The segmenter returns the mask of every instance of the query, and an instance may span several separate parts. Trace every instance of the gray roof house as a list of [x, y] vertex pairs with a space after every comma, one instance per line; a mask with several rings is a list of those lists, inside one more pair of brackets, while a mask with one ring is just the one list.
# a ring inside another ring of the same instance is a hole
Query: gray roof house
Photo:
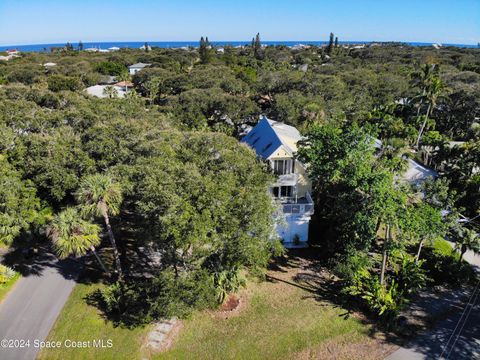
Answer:
[[297, 147], [297, 142], [303, 138], [297, 129], [284, 123], [271, 120], [266, 117], [262, 116], [256, 126], [252, 128], [242, 140], [256, 152], [257, 156], [270, 165], [272, 172], [276, 175], [276, 179], [269, 189], [273, 200], [278, 206], [278, 210], [275, 216], [277, 234], [287, 248], [307, 246], [309, 231], [309, 222], [314, 210], [313, 201], [311, 197], [311, 183], [308, 178], [303, 164], [294, 157]]
[[143, 63], [140, 62], [129, 66], [128, 69], [129, 69], [129, 73], [132, 75], [136, 74], [137, 72], [145, 68], [146, 67], [151, 66], [151, 64]]

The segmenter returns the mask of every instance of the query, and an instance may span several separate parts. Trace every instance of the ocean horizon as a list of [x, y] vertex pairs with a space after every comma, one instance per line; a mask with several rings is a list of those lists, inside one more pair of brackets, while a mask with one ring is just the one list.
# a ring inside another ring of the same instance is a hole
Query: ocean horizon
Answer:
[[[8, 45], [0, 45], [0, 51], [4, 51], [10, 49], [14, 49], [25, 52], [36, 52], [49, 51], [51, 48], [62, 47], [67, 43], [47, 43], [43, 44], [30, 44]], [[110, 42], [83, 42], [84, 49], [90, 48], [107, 49], [111, 47], [128, 48], [138, 48], [144, 45], [144, 41], [114, 41]], [[153, 47], [168, 48], [199, 47], [199, 41], [147, 41], [148, 44]], [[378, 43], [401, 43], [413, 46], [431, 46], [437, 43], [419, 42], [376, 41], [340, 41], [339, 45], [352, 45]], [[323, 45], [328, 44], [328, 41], [283, 41], [261, 41], [265, 45], [278, 45], [293, 46], [302, 44], [305, 45]], [[228, 45], [235, 46], [247, 45], [251, 43], [247, 41], [210, 41], [213, 46], [226, 46]], [[475, 48], [479, 45], [467, 44], [454, 44], [442, 43], [441, 46], [451, 46], [469, 48]], [[76, 48], [79, 42], [70, 43]]]

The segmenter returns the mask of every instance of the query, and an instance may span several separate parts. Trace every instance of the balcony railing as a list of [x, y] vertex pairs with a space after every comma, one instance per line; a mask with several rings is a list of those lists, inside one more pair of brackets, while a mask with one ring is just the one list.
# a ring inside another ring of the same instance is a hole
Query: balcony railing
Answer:
[[297, 184], [298, 180], [298, 174], [294, 173], [289, 174], [279, 175], [278, 176], [276, 182], [275, 181], [274, 186], [293, 186]]
[[304, 197], [298, 198], [287, 198], [279, 199], [281, 203], [282, 209], [284, 214], [293, 214], [312, 215], [314, 212], [314, 204], [312, 199], [308, 191]]

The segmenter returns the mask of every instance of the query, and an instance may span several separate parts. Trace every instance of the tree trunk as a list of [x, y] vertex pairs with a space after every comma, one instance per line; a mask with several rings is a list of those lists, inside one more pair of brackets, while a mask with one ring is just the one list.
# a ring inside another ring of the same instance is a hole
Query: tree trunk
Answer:
[[116, 271], [121, 279], [123, 274], [120, 259], [118, 250], [114, 236], [110, 223], [108, 214], [105, 211], [103, 215], [107, 229], [108, 235], [114, 252], [114, 256], [116, 269]]
[[467, 250], [467, 248], [464, 244], [463, 246], [462, 244], [461, 249], [459, 260], [458, 263], [460, 265], [462, 263], [463, 257]]
[[381, 220], [380, 217], [377, 221], [377, 222], [375, 230], [375, 235], [377, 234], [379, 229], [381, 225]]
[[419, 147], [419, 144], [428, 119], [431, 109], [431, 103], [430, 103], [427, 110], [424, 121], [423, 122], [418, 135], [415, 147], [416, 147], [418, 151]]
[[92, 247], [90, 249], [96, 258], [103, 270], [106, 274], [110, 275], [109, 271], [108, 270], [103, 262], [97, 253], [94, 246], [90, 246]]
[[389, 239], [389, 235], [390, 229], [389, 231], [390, 226], [388, 223], [386, 226], [385, 233], [385, 237], [383, 246], [382, 257], [382, 262], [380, 278], [380, 284], [382, 285], [384, 284], [385, 274], [387, 262], [387, 246]]
[[424, 240], [422, 239], [419, 244], [418, 250], [417, 253], [415, 260], [415, 264], [418, 264], [420, 258], [420, 254], [424, 243]]

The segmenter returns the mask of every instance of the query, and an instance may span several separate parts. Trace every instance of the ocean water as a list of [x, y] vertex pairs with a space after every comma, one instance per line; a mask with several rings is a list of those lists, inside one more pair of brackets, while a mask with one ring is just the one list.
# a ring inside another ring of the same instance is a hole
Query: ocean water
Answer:
[[[145, 42], [83, 42], [84, 49], [91, 48], [107, 49], [111, 47], [128, 48], [138, 48], [144, 45]], [[4, 51], [8, 49], [16, 49], [25, 52], [37, 52], [48, 51], [53, 47], [63, 47], [66, 43], [59, 43], [55, 44], [42, 44], [18, 45], [0, 46], [0, 51]], [[198, 47], [199, 43], [198, 41], [168, 41], [156, 42], [152, 41], [147, 43], [153, 47], [169, 48], [194, 47]], [[262, 44], [269, 45], [278, 45], [293, 46], [301, 44], [316, 45], [324, 45], [328, 43], [327, 41], [262, 41]], [[228, 45], [235, 46], [250, 44], [250, 42], [240, 41], [223, 41], [215, 42], [210, 42], [216, 46], [224, 46]], [[370, 41], [340, 41], [339, 45], [346, 44], [366, 44], [373, 43]], [[478, 45], [454, 44], [443, 44], [443, 46], [451, 46], [475, 48]], [[414, 46], [430, 46], [434, 43], [409, 42], [405, 43]], [[77, 47], [78, 43], [72, 43], [73, 47]]]

